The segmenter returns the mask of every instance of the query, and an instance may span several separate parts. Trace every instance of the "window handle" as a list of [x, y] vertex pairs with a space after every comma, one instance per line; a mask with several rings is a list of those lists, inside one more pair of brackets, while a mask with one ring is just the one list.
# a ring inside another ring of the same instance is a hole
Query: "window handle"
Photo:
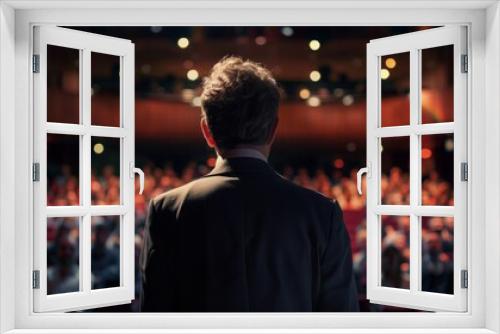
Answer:
[[144, 189], [144, 185], [145, 179], [144, 173], [141, 168], [134, 167], [134, 163], [132, 162], [130, 162], [130, 176], [132, 179], [136, 176], [134, 175], [137, 174], [139, 175], [139, 179], [140, 185], [139, 194], [142, 194]]
[[359, 195], [362, 195], [362, 175], [365, 174], [368, 176], [366, 177], [370, 177], [370, 163], [368, 163], [367, 166], [362, 168], [358, 170], [357, 175], [357, 188]]
[[142, 169], [134, 167], [133, 172], [134, 170], [134, 173], [139, 175], [139, 179], [140, 185], [139, 194], [142, 194], [144, 189], [144, 181], [145, 177], [144, 176], [144, 171], [143, 173]]

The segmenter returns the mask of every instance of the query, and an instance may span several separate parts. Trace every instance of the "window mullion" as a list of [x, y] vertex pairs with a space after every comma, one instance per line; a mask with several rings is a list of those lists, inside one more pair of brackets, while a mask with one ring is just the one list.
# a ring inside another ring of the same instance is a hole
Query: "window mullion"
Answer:
[[82, 232], [80, 244], [81, 254], [81, 258], [80, 277], [82, 278], [83, 292], [90, 292], [91, 288], [91, 218], [90, 214], [91, 196], [91, 136], [89, 131], [91, 120], [91, 53], [89, 49], [84, 49], [82, 53], [81, 79], [82, 77], [81, 88], [82, 109], [81, 111], [82, 121], [85, 131], [84, 135], [82, 136], [81, 159], [80, 158], [82, 180], [81, 187], [83, 195], [82, 202], [85, 212], [82, 221]]
[[123, 246], [121, 256], [121, 286], [125, 287], [129, 292], [130, 298], [134, 299], [134, 277], [135, 273], [134, 268], [134, 216], [135, 212], [134, 177], [134, 172], [128, 169], [135, 166], [134, 147], [134, 79], [134, 48], [131, 44], [131, 50], [121, 57], [120, 80], [120, 112], [121, 125], [126, 132], [126, 136], [122, 138], [121, 153], [121, 163], [122, 169], [121, 173], [122, 195], [123, 204], [127, 211], [122, 217], [121, 223], [122, 235], [121, 241]]
[[[421, 254], [420, 247], [421, 243], [420, 222], [420, 217], [412, 210], [410, 217], [410, 291], [415, 292], [420, 289], [421, 273]], [[410, 205], [413, 209], [419, 205], [421, 189], [420, 136], [412, 129], [410, 136]], [[418, 49], [412, 49], [410, 53], [410, 126], [414, 130], [420, 122], [420, 55]]]

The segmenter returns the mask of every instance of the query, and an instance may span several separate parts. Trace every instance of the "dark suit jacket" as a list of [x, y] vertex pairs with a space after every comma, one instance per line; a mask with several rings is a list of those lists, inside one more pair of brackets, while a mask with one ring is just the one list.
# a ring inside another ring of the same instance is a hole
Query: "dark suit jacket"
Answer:
[[142, 284], [141, 306], [143, 312], [271, 312], [358, 311], [358, 302], [354, 280], [350, 244], [339, 205], [318, 193], [298, 186], [282, 178], [264, 161], [252, 158], [234, 158], [224, 162], [207, 175], [182, 187], [166, 192], [151, 201], [144, 234], [144, 246], [141, 256]]

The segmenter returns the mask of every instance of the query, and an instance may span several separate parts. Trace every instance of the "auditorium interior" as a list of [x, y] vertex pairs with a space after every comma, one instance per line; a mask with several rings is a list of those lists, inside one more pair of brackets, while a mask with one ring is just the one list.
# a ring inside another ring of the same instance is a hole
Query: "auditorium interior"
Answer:
[[[287, 179], [338, 201], [344, 211], [344, 218], [350, 237], [360, 308], [363, 312], [409, 311], [413, 310], [374, 304], [366, 300], [366, 197], [356, 191], [356, 173], [366, 162], [366, 44], [373, 39], [423, 30], [430, 27], [201, 27], [70, 27], [79, 30], [132, 40], [135, 46], [135, 162], [145, 173], [144, 193], [135, 195], [136, 294], [140, 289], [138, 258], [142, 245], [143, 229], [149, 201], [158, 194], [187, 183], [209, 171], [215, 164], [216, 156], [206, 145], [199, 130], [201, 81], [213, 65], [225, 55], [236, 55], [262, 63], [273, 73], [283, 91], [277, 138], [270, 157], [270, 164]], [[47, 118], [48, 122], [79, 123], [79, 53], [72, 49], [49, 46], [47, 70]], [[422, 221], [422, 290], [453, 294], [453, 217], [433, 217]], [[422, 123], [453, 122], [453, 47], [427, 49], [422, 61]], [[78, 290], [78, 222], [71, 218], [50, 218], [47, 226], [48, 260], [47, 293], [54, 294]], [[49, 134], [47, 140], [48, 181], [47, 186], [47, 205], [60, 206], [79, 204], [79, 140], [73, 136]], [[453, 134], [422, 136], [422, 204], [427, 205], [453, 205]], [[409, 52], [382, 57], [382, 125], [408, 125], [410, 115], [409, 92], [410, 79]], [[96, 54], [92, 61], [92, 124], [115, 127], [120, 121], [119, 57]], [[382, 261], [383, 285], [405, 289], [409, 287], [409, 218], [402, 216], [383, 217]], [[92, 137], [92, 205], [119, 203], [120, 191], [120, 144], [118, 138]], [[92, 222], [96, 228], [92, 230], [92, 286], [97, 289], [116, 286], [120, 276], [119, 235], [113, 217], [98, 217]], [[397, 137], [382, 139], [382, 204], [409, 204], [409, 138]], [[138, 312], [139, 306], [137, 297], [131, 304], [95, 309], [91, 312]]]

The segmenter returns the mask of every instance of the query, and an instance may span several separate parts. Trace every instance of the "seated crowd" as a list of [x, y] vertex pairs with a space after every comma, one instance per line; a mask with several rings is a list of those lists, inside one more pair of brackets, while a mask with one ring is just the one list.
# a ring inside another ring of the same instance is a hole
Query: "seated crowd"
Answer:
[[[356, 171], [352, 170], [346, 175], [337, 170], [331, 174], [320, 168], [311, 173], [305, 168], [295, 168], [288, 166], [281, 171], [283, 176], [302, 186], [322, 193], [326, 196], [339, 202], [344, 211], [344, 220], [351, 237], [354, 266], [360, 299], [361, 311], [383, 311], [392, 309], [368, 303], [366, 299], [366, 245], [365, 196], [358, 195], [356, 187]], [[453, 218], [449, 217], [422, 218], [422, 290], [443, 293], [453, 293]], [[60, 293], [78, 290], [78, 224], [70, 224], [67, 219], [50, 219], [48, 225], [48, 293]], [[410, 218], [405, 216], [382, 216], [381, 220], [382, 228], [382, 285], [400, 288], [409, 288], [409, 238]], [[142, 233], [150, 199], [170, 189], [178, 187], [206, 173], [210, 169], [204, 164], [189, 163], [178, 173], [171, 164], [161, 167], [146, 163], [143, 169], [146, 174], [144, 192], [140, 196], [136, 190], [135, 200], [136, 232], [136, 263], [142, 246]], [[106, 221], [107, 217], [100, 217], [92, 231], [92, 249], [98, 256], [92, 266], [92, 279], [94, 288], [115, 286], [119, 281], [119, 249], [118, 224], [113, 224]], [[70, 166], [64, 166], [57, 178], [48, 178], [48, 205], [79, 205], [78, 178], [72, 172]], [[107, 166], [99, 173], [93, 170], [91, 187], [92, 205], [118, 204], [120, 196], [119, 178], [111, 166]], [[382, 176], [382, 194], [381, 203], [386, 204], [409, 204], [409, 175], [397, 168], [393, 168]], [[422, 181], [422, 205], [453, 205], [453, 193], [451, 185], [442, 179], [436, 172], [432, 172]], [[135, 302], [126, 308], [120, 308], [121, 311], [136, 311], [139, 305]], [[136, 264], [136, 291], [139, 291], [140, 275]]]

